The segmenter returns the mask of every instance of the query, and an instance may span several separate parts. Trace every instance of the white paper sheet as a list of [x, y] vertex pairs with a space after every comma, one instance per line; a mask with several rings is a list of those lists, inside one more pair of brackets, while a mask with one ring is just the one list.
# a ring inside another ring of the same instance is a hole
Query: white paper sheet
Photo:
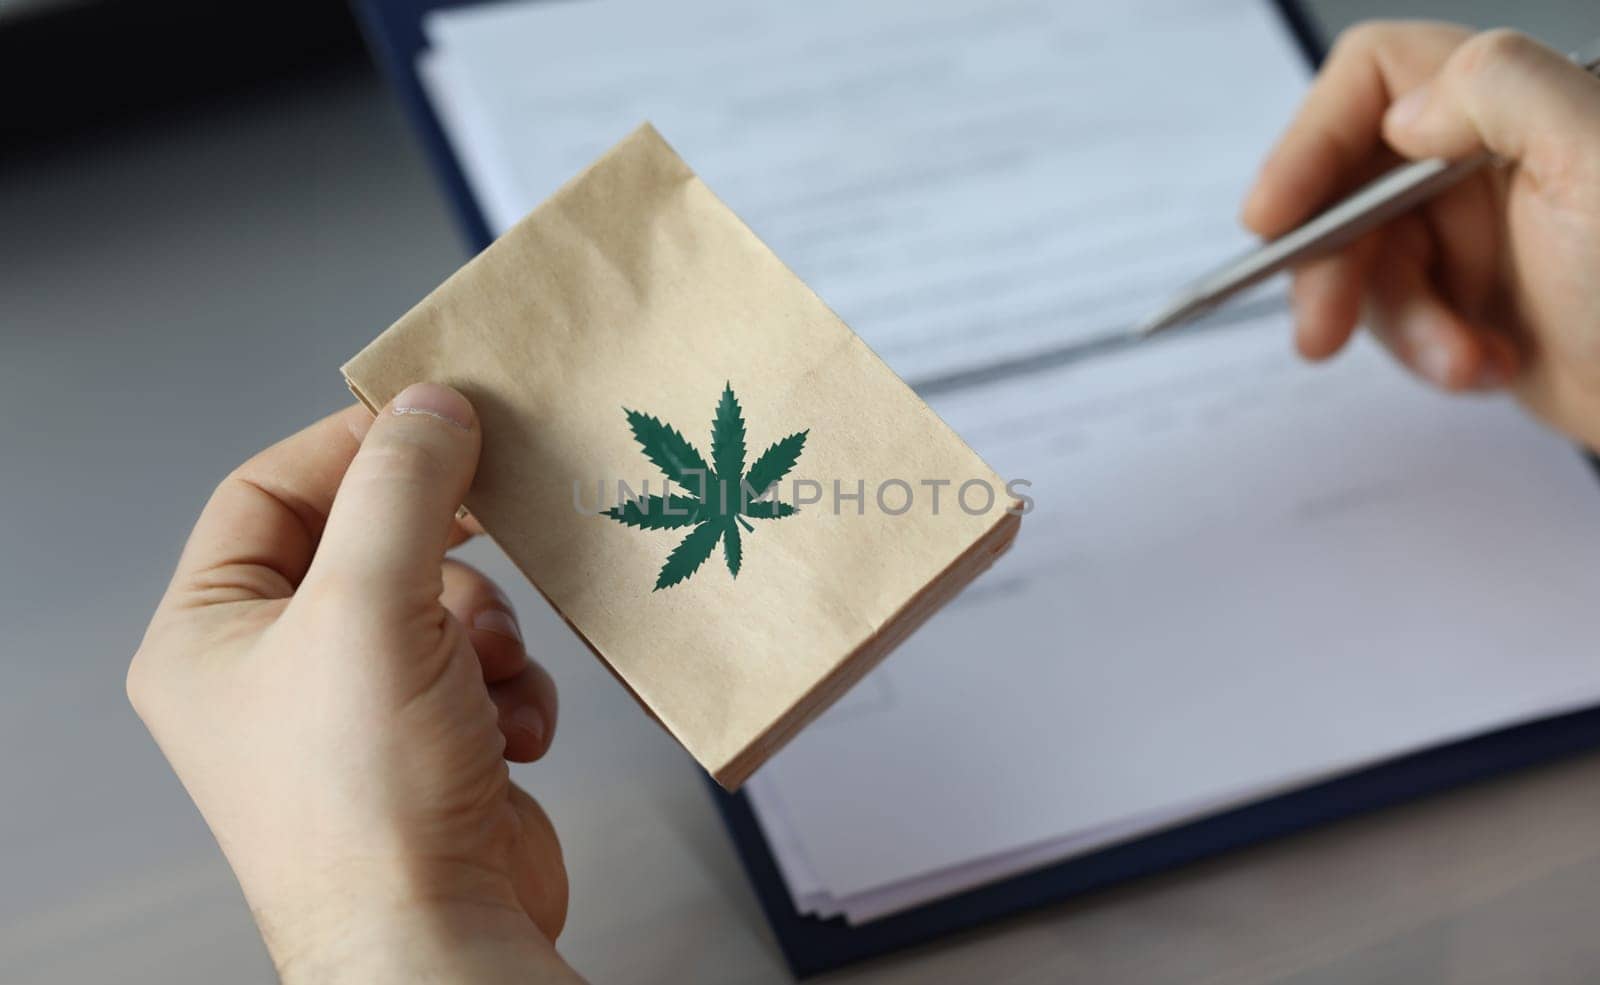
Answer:
[[1266, 4], [1248, 0], [1137, 0], [1114, 4], [1043, 0], [772, 4], [717, 0], [664, 4], [641, 0], [485, 5], [436, 13], [425, 24], [438, 46], [429, 66], [477, 113], [458, 149], [492, 227], [503, 230], [642, 119], [649, 118], [708, 183], [903, 376], [913, 379], [968, 365], [973, 357], [1028, 352], [1135, 320], [1186, 274], [1248, 244], [1232, 211], [1271, 132], [1295, 103], [1307, 71]]
[[[798, 908], [860, 921], [1284, 788], [1503, 724], [1600, 701], [1592, 600], [1600, 596], [1600, 492], [1582, 460], [1503, 401], [1448, 399], [1422, 390], [1364, 343], [1330, 367], [1303, 367], [1289, 353], [1287, 320], [1268, 295], [1227, 326], [1112, 357], [929, 392], [935, 408], [1005, 475], [1032, 480], [1037, 503], [1012, 554], [757, 775], [748, 790]], [[1036, 0], [775, 4], [599, 0], [472, 7], [434, 16], [425, 78], [492, 226], [502, 229], [641, 119], [650, 118], [718, 192], [906, 378], [925, 381], [1090, 337], [1147, 312], [1178, 280], [1247, 245], [1232, 216], [1257, 160], [1301, 96], [1307, 72], [1269, 5], [1257, 0], [1141, 0], [1120, 4]]]
[[838, 898], [1139, 817], [1158, 827], [1175, 805], [1216, 804], [1218, 796], [1333, 773], [1445, 740], [1600, 700], [1600, 667], [1591, 645], [1600, 572], [1600, 496], [1584, 462], [1500, 401], [1454, 401], [1417, 388], [1366, 344], [1330, 368], [1302, 367], [1283, 349], [1284, 325], [1270, 321], [1127, 356], [1124, 365], [1087, 365], [1016, 386], [953, 396], [934, 405], [1007, 475], [1029, 475], [1039, 504], [1014, 552], [875, 674], [891, 699], [868, 715], [826, 716], [769, 764], [762, 780], [783, 791], [788, 823], [808, 851], [820, 883]]

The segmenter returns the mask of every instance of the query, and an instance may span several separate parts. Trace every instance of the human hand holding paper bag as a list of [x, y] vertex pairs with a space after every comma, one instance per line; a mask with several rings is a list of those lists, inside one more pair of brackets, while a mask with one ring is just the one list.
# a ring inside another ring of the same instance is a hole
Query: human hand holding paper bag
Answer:
[[[557, 838], [536, 802], [510, 781], [505, 763], [542, 757], [555, 724], [555, 688], [528, 656], [500, 589], [444, 553], [467, 533], [452, 517], [462, 501], [648, 709], [725, 785], [734, 786], [1011, 543], [1020, 513], [997, 478], [700, 184], [651, 129], [635, 134], [422, 302], [345, 367], [350, 384], [378, 417], [353, 406], [270, 448], [227, 478], [206, 507], [129, 673], [128, 692], [229, 855], [284, 981], [505, 980], [504, 972], [573, 980], [551, 944], [564, 922], [567, 886]], [[581, 503], [585, 483], [622, 478], [642, 494], [599, 510]]]
[[406, 388], [376, 420], [354, 405], [263, 451], [227, 477], [210, 498], [128, 672], [128, 694], [226, 852], [285, 983], [574, 980], [550, 944], [565, 923], [566, 876], [556, 835], [538, 804], [510, 780], [505, 760], [532, 761], [545, 754], [556, 720], [554, 685], [525, 652], [504, 593], [480, 573], [443, 555], [467, 533], [452, 517], [477, 464], [482, 429], [469, 403], [449, 388], [425, 383]]

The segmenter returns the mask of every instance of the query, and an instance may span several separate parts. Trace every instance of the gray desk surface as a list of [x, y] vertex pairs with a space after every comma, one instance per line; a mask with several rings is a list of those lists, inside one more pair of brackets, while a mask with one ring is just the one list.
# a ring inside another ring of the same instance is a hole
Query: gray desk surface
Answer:
[[[258, 95], [222, 112], [153, 124], [0, 171], [0, 503], [0, 624], [6, 628], [0, 696], [0, 983], [269, 982], [272, 973], [231, 877], [194, 810], [124, 702], [122, 674], [187, 528], [215, 480], [256, 449], [346, 400], [333, 367], [461, 262], [460, 245], [397, 110], [374, 78], [357, 72]], [[1201, 864], [833, 976], [839, 982], [1157, 982], [1599, 981], [1600, 969], [1600, 756], [1576, 759]], [[498, 557], [480, 546], [468, 553], [506, 581], [563, 693], [562, 730], [549, 761], [517, 773], [547, 805], [566, 844], [574, 900], [562, 950], [597, 982], [778, 982], [787, 976], [693, 765], [653, 726]], [[1519, 23], [1556, 40], [1600, 33], [1592, 0], [1553, 0], [1517, 8]], [[1437, 2], [1404, 8], [1487, 24], [1512, 12]], [[1386, 6], [1378, 0], [1330, 0], [1319, 8], [1333, 27]]]

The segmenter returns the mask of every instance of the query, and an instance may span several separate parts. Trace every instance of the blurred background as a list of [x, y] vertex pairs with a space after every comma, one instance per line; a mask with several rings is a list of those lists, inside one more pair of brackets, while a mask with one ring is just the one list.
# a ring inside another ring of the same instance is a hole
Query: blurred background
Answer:
[[[348, 401], [336, 367], [462, 262], [465, 250], [420, 152], [342, 3], [301, 0], [255, 5], [159, 0], [0, 0], [0, 503], [0, 623], [7, 633], [0, 663], [0, 985], [40, 982], [267, 982], [272, 972], [233, 880], [194, 809], [125, 702], [122, 676], [191, 521], [218, 478], [257, 449]], [[568, 642], [542, 655], [563, 689], [562, 738], [548, 762], [518, 776], [546, 801], [567, 848], [574, 904], [562, 950], [597, 981], [751, 981], [785, 974], [692, 763], [657, 731], [587, 653]], [[1326, 37], [1363, 17], [1408, 15], [1523, 28], [1565, 50], [1596, 30], [1594, 0], [1311, 0], [1310, 10]], [[1520, 816], [1554, 774], [1544, 770], [1300, 838], [1326, 841], [1325, 866], [1348, 851], [1399, 850], [1417, 818], [1453, 800], [1477, 799], [1485, 825]], [[1225, 878], [1229, 867], [1302, 865], [1277, 844], [1112, 893], [1070, 923], [1088, 948], [1119, 946], [1113, 915], [1132, 906], [1182, 905], [1195, 878]], [[859, 974], [927, 981], [931, 963], [978, 968], [1013, 936], [1048, 932], [1032, 918], [999, 927], [958, 953], [932, 949]], [[478, 546], [470, 556], [514, 586], [532, 638], [568, 637], [494, 552]], [[627, 789], [597, 787], [596, 777], [627, 779]], [[1392, 958], [1373, 950], [1373, 981]], [[718, 928], [698, 940], [685, 927]], [[1550, 770], [1595, 769], [1583, 761]]]

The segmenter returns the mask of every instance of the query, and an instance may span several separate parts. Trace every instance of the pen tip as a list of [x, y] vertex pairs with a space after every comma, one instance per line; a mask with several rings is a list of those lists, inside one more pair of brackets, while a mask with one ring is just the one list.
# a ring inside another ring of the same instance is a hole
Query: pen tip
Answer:
[[1186, 313], [1181, 306], [1169, 306], [1135, 324], [1132, 333], [1136, 338], [1146, 338], [1182, 322], [1185, 318]]
[[1134, 333], [1137, 338], [1146, 338], [1188, 322], [1209, 310], [1216, 302], [1203, 296], [1185, 295], [1172, 301], [1152, 315], [1135, 326]]
[[1164, 321], [1158, 316], [1154, 316], [1143, 320], [1135, 324], [1129, 334], [1135, 338], [1142, 339], [1160, 330]]

